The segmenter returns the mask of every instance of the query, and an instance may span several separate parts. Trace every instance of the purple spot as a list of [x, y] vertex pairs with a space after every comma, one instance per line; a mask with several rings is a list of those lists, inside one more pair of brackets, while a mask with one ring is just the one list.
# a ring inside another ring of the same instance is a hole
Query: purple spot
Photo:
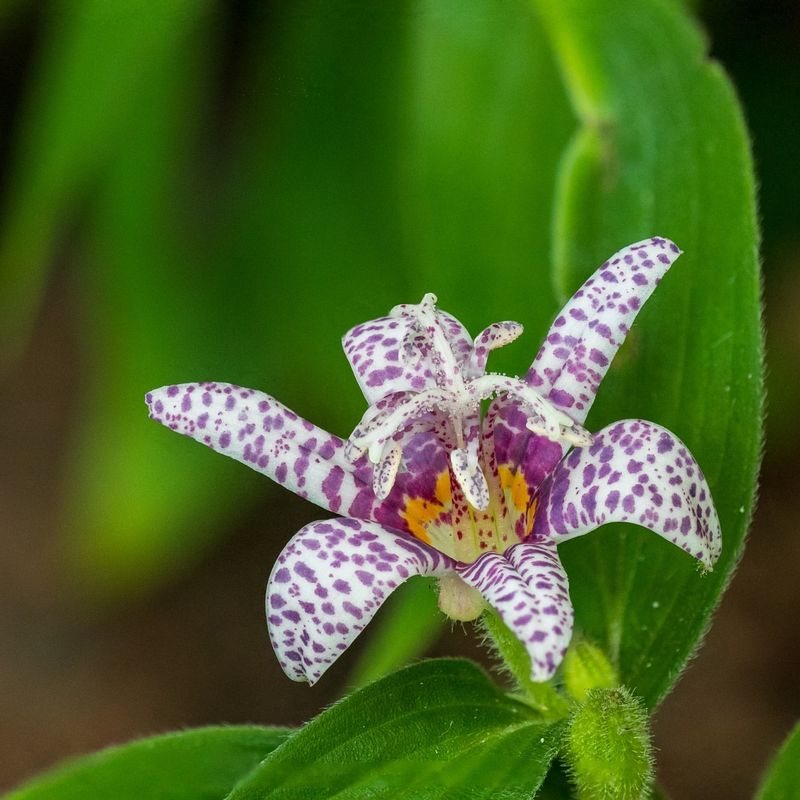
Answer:
[[349, 601], [345, 601], [342, 606], [344, 610], [358, 620], [362, 619], [363, 615], [360, 609], [355, 606]]
[[590, 353], [589, 358], [591, 361], [600, 366], [603, 367], [607, 366], [609, 362], [607, 357], [599, 350], [595, 348], [593, 348]]
[[657, 449], [659, 453], [664, 453], [672, 450], [673, 446], [673, 442], [671, 438], [666, 434], [662, 434], [659, 440], [657, 445]]
[[309, 567], [303, 562], [299, 562], [295, 565], [294, 570], [295, 574], [311, 583], [316, 583], [317, 579], [314, 570]]
[[555, 404], [564, 407], [570, 407], [574, 404], [575, 400], [573, 396], [564, 390], [556, 389], [549, 393], [549, 400]]
[[374, 577], [372, 573], [361, 570], [357, 570], [355, 574], [361, 583], [366, 586], [370, 586], [374, 581]]

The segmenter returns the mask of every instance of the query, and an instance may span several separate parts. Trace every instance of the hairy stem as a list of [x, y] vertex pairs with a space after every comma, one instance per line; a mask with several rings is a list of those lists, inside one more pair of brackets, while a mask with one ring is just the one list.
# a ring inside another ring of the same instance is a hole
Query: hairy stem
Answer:
[[554, 720], [566, 717], [570, 710], [570, 703], [549, 683], [534, 682], [531, 678], [531, 666], [530, 659], [523, 645], [506, 626], [494, 609], [487, 607], [481, 618], [483, 628], [487, 640], [492, 646], [496, 654], [515, 681], [522, 700], [541, 713], [543, 717]]

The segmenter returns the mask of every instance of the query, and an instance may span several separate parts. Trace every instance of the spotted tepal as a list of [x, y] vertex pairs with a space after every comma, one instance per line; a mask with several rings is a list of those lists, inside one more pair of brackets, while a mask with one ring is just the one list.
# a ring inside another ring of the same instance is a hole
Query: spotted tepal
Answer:
[[629, 246], [610, 258], [586, 281], [557, 316], [529, 371], [520, 379], [485, 371], [490, 351], [515, 340], [523, 328], [515, 322], [495, 322], [473, 339], [456, 318], [438, 309], [436, 296], [428, 293], [419, 304], [397, 305], [388, 315], [357, 325], [343, 337], [344, 349], [367, 402], [367, 411], [347, 441], [320, 429], [264, 393], [224, 383], [189, 383], [156, 389], [146, 396], [152, 419], [244, 463], [340, 517], [305, 525], [286, 545], [269, 577], [266, 602], [269, 631], [279, 661], [289, 677], [314, 683], [346, 649], [397, 585], [416, 574], [439, 577], [439, 608], [455, 620], [474, 620], [489, 603], [528, 650], [533, 681], [550, 679], [564, 656], [573, 628], [573, 608], [556, 545], [610, 522], [633, 522], [662, 536], [711, 569], [721, 550], [720, 527], [710, 492], [699, 466], [680, 440], [654, 422], [622, 419], [593, 434], [582, 427], [606, 371], [640, 309], [681, 251], [669, 240], [655, 237]]

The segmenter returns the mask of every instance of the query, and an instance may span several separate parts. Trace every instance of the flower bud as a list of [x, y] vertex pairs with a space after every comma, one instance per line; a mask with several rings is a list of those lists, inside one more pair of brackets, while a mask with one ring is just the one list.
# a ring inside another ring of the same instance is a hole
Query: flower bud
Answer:
[[584, 702], [590, 689], [613, 688], [620, 683], [615, 669], [600, 648], [585, 640], [574, 639], [567, 652], [563, 666], [563, 675], [565, 686], [569, 694], [576, 700], [580, 702]]
[[564, 757], [580, 800], [639, 800], [647, 797], [653, 778], [653, 767], [648, 716], [642, 702], [623, 686], [612, 689], [592, 689], [587, 692], [585, 701], [573, 714], [569, 722]]

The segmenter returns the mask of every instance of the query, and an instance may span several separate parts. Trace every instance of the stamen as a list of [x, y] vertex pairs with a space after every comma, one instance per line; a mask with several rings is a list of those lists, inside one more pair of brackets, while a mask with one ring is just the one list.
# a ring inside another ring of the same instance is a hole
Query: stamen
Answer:
[[477, 458], [473, 460], [466, 449], [455, 449], [451, 451], [450, 458], [453, 474], [462, 489], [467, 500], [474, 508], [482, 511], [487, 509], [490, 501], [488, 484]]
[[[382, 448], [383, 444], [396, 433], [404, 429], [419, 417], [438, 408], [446, 413], [452, 410], [451, 393], [438, 388], [431, 388], [410, 396], [409, 399], [392, 409], [390, 413], [377, 424], [362, 434], [351, 437], [351, 442], [354, 448], [360, 448], [362, 453], [368, 448], [372, 454], [372, 448], [377, 446]], [[379, 458], [371, 458], [374, 464]]]
[[561, 439], [574, 446], [579, 447], [588, 446], [594, 443], [594, 438], [590, 432], [578, 424], [573, 423], [570, 427], [562, 426], [561, 435]]
[[415, 323], [407, 333], [403, 343], [404, 358], [409, 359], [415, 354], [428, 357], [434, 369], [435, 379], [438, 386], [462, 388], [463, 382], [460, 367], [453, 353], [444, 331], [436, 316], [436, 294], [426, 293], [419, 304], [403, 304], [393, 307], [389, 316], [404, 316]]
[[[489, 352], [516, 340], [523, 331], [521, 324], [509, 321], [494, 323], [477, 336], [467, 357], [468, 339], [459, 351], [462, 361], [461, 366], [455, 357], [436, 309], [437, 296], [428, 292], [419, 304], [401, 304], [391, 309], [390, 316], [406, 318], [410, 323], [402, 343], [401, 358], [408, 364], [414, 362], [429, 366], [428, 378], [433, 377], [436, 384], [417, 392], [409, 390], [388, 395], [369, 408], [353, 432], [346, 446], [345, 455], [354, 462], [366, 452], [375, 466], [373, 483], [376, 496], [381, 500], [388, 496], [395, 482], [400, 466], [404, 443], [414, 432], [435, 430], [449, 448], [452, 473], [469, 504], [482, 512], [490, 505], [490, 493], [480, 460], [480, 402], [495, 396], [507, 396], [519, 402], [527, 417], [527, 429], [556, 442], [560, 441], [580, 446], [592, 443], [592, 435], [522, 380], [495, 373], [483, 374]], [[440, 411], [444, 421], [437, 423], [430, 415]], [[447, 419], [452, 427], [451, 433], [441, 427]]]
[[371, 440], [371, 435], [382, 426], [388, 416], [403, 402], [412, 395], [408, 392], [398, 392], [386, 396], [374, 404], [368, 407], [362, 418], [353, 431], [345, 446], [344, 456], [352, 463], [359, 459], [366, 451]]
[[551, 404], [522, 380], [497, 374], [491, 373], [468, 381], [468, 390], [474, 399], [478, 401], [500, 394], [508, 395], [522, 402], [531, 415], [528, 426], [535, 425], [536, 431], [556, 442], [561, 438], [561, 426], [571, 427], [575, 424], [570, 417]]
[[374, 493], [379, 500], [384, 500], [389, 494], [395, 482], [398, 471], [400, 466], [402, 453], [402, 448], [396, 444], [390, 444], [385, 448], [378, 465], [374, 472], [373, 479], [373, 489]]
[[486, 328], [474, 339], [472, 351], [466, 369], [466, 377], [473, 378], [483, 375], [490, 352], [505, 346], [514, 341], [523, 333], [523, 326], [517, 322], [507, 321], [494, 323]]

